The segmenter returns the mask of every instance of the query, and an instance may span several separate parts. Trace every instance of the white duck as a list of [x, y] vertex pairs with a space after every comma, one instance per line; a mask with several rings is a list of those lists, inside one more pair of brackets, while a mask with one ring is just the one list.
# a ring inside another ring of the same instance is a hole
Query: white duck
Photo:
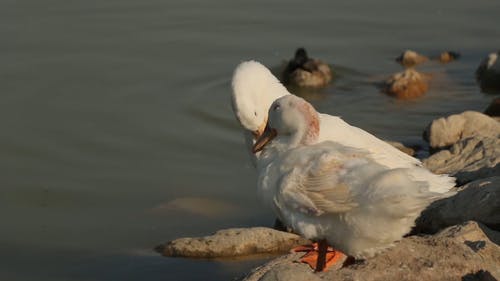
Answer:
[[325, 263], [326, 241], [341, 251], [356, 258], [364, 258], [369, 257], [390, 246], [409, 232], [420, 212], [434, 200], [452, 195], [453, 193], [433, 192], [431, 187], [441, 176], [415, 165], [407, 168], [391, 168], [379, 163], [369, 151], [345, 146], [335, 142], [327, 141], [318, 143], [318, 137], [321, 133], [319, 115], [310, 104], [301, 98], [291, 95], [287, 95], [276, 100], [269, 110], [269, 118], [266, 129], [254, 145], [254, 151], [263, 150], [264, 160], [258, 162], [259, 179], [258, 184], [259, 192], [267, 203], [272, 206], [280, 219], [297, 233], [309, 239], [320, 241], [319, 254], [316, 265], [316, 271], [321, 271]]
[[[256, 140], [262, 133], [266, 124], [270, 105], [278, 98], [290, 94], [274, 75], [263, 65], [255, 61], [247, 61], [241, 63], [235, 70], [232, 80], [232, 100], [233, 110], [239, 122], [245, 130], [245, 138], [249, 152]], [[348, 124], [339, 117], [319, 113], [319, 124], [320, 128], [318, 141], [330, 140], [346, 146], [365, 150], [374, 161], [389, 168], [411, 168], [422, 165], [419, 160], [408, 155], [361, 129]], [[417, 172], [413, 176], [417, 180], [431, 181], [430, 189], [435, 192], [447, 192], [454, 184], [454, 179], [446, 176], [437, 176], [430, 179]], [[250, 154], [254, 162], [265, 161], [259, 153], [255, 154]]]

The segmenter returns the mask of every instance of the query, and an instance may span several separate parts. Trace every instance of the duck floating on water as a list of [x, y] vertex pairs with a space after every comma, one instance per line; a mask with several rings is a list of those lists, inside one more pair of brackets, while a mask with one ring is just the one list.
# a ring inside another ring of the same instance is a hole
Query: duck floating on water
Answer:
[[416, 165], [408, 168], [391, 168], [380, 164], [369, 151], [340, 144], [332, 141], [318, 142], [321, 126], [320, 116], [311, 104], [301, 98], [291, 95], [286, 95], [274, 101], [269, 110], [269, 117], [266, 128], [253, 147], [254, 152], [262, 151], [265, 160], [258, 163], [258, 190], [264, 201], [272, 207], [279, 218], [295, 232], [307, 238], [318, 242], [318, 249], [305, 255], [304, 262], [308, 263], [317, 271], [322, 271], [328, 266], [337, 261], [342, 254], [334, 250], [328, 250], [328, 244], [348, 255], [357, 258], [368, 258], [391, 246], [411, 230], [417, 217], [423, 209], [435, 200], [453, 195], [447, 186], [445, 192], [433, 192], [433, 185], [441, 181], [442, 175], [436, 175], [425, 169]]
[[303, 47], [296, 50], [294, 58], [288, 62], [287, 66], [283, 72], [283, 80], [285, 84], [303, 87], [324, 87], [333, 79], [332, 71], [329, 65], [319, 60], [315, 59], [309, 58], [305, 49]]
[[476, 79], [480, 87], [483, 92], [491, 92], [495, 93], [500, 92], [500, 62], [499, 58], [500, 54], [500, 50], [489, 54], [486, 58], [482, 60], [475, 73]]

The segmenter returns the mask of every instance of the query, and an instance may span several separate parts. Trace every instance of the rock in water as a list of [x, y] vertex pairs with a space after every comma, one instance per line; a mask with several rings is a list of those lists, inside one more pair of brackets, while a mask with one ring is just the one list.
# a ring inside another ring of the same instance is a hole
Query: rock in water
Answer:
[[445, 51], [441, 53], [438, 58], [438, 61], [442, 63], [448, 63], [456, 60], [461, 56], [460, 53], [452, 51]]
[[426, 56], [417, 53], [417, 52], [410, 50], [406, 50], [396, 58], [396, 61], [402, 65], [406, 67], [411, 67], [420, 64], [429, 60]]
[[422, 74], [411, 68], [398, 73], [392, 75], [385, 83], [383, 91], [389, 95], [395, 97], [399, 99], [411, 99], [416, 98], [422, 96], [427, 92], [428, 88], [428, 82], [429, 78], [425, 75]]
[[157, 247], [156, 250], [166, 256], [177, 257], [210, 258], [230, 257], [269, 253], [282, 253], [287, 252], [292, 248], [296, 246], [311, 243], [310, 241], [295, 234], [279, 231], [270, 228], [262, 227], [256, 227], [252, 228], [234, 228], [217, 231], [214, 235], [196, 238], [180, 238], [166, 243]]
[[500, 123], [494, 119], [484, 114], [473, 111], [466, 111], [460, 114], [456, 114], [434, 120], [426, 129], [424, 133], [424, 137], [429, 143], [431, 148], [438, 149], [450, 146], [462, 139], [474, 136], [488, 136], [498, 138], [500, 135]]

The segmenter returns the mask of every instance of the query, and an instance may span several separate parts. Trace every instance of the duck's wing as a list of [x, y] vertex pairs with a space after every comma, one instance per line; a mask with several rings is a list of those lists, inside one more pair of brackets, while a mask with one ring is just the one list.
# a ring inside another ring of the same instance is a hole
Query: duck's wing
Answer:
[[350, 169], [357, 165], [362, 165], [364, 154], [354, 149], [348, 149], [350, 153], [333, 153], [324, 147], [316, 148], [304, 149], [297, 151], [282, 163], [281, 171], [282, 175], [276, 195], [274, 199], [275, 203], [278, 207], [285, 207], [300, 211], [310, 215], [320, 215], [326, 213], [337, 213], [346, 212], [360, 205], [355, 199], [355, 190], [343, 180], [343, 176], [347, 168]]
[[326, 114], [320, 114], [320, 141], [331, 140], [346, 146], [365, 150], [369, 152], [371, 158], [377, 162], [390, 168], [404, 168], [417, 165], [420, 166], [421, 162], [417, 159], [408, 155], [384, 141], [365, 131], [357, 127], [350, 125], [341, 118], [339, 117]]
[[[327, 213], [345, 213], [357, 208], [369, 208], [373, 212], [392, 217], [404, 217], [418, 213], [428, 204], [434, 200], [452, 195], [452, 192], [438, 193], [431, 190], [430, 185], [434, 177], [439, 177], [420, 167], [390, 169], [373, 160], [369, 152], [339, 145], [326, 144], [322, 147], [310, 148], [296, 151], [297, 155], [282, 163], [281, 177], [274, 200], [278, 208], [286, 208], [296, 210], [309, 215], [321, 215]], [[417, 171], [426, 172], [427, 180], [419, 180], [414, 176]]]

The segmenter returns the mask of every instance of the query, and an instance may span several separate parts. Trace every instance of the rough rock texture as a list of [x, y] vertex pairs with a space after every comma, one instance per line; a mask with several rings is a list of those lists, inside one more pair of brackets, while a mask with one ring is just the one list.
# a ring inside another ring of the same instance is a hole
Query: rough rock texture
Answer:
[[489, 136], [498, 138], [500, 135], [500, 123], [494, 119], [484, 114], [473, 111], [465, 111], [464, 113], [452, 115], [434, 120], [427, 128], [424, 133], [424, 137], [429, 143], [431, 148], [445, 148], [453, 144], [462, 139], [474, 136]]
[[481, 179], [470, 183], [462, 187], [456, 188], [457, 194], [451, 197], [436, 201], [423, 211], [421, 215], [417, 220], [414, 232], [419, 233], [434, 233], [446, 227], [467, 221], [472, 220], [485, 224], [492, 229], [500, 231], [500, 177], [490, 177], [492, 178]]
[[372, 258], [338, 270], [332, 270], [322, 273], [314, 273], [307, 265], [294, 262], [301, 256], [297, 253], [292, 253], [274, 260], [254, 270], [242, 280], [248, 281], [307, 280], [440, 280], [479, 280], [474, 278], [482, 277], [487, 278], [500, 278], [500, 233], [489, 229], [485, 226], [474, 222], [468, 222], [461, 225], [453, 226], [446, 229], [437, 234], [430, 236], [414, 236], [406, 237], [392, 248]]
[[415, 70], [410, 68], [403, 71], [395, 74], [390, 77], [385, 83], [384, 90], [388, 95], [401, 99], [411, 99], [419, 97], [423, 95], [427, 92], [428, 88], [428, 82], [429, 78], [425, 75], [421, 74]]
[[217, 231], [214, 235], [195, 238], [180, 238], [166, 243], [157, 247], [156, 250], [166, 256], [181, 257], [210, 258], [240, 256], [256, 254], [273, 253], [281, 253], [289, 251], [293, 247], [310, 243], [308, 240], [294, 234], [263, 227], [256, 227], [252, 228], [236, 228]]
[[457, 183], [460, 184], [466, 183], [476, 179], [494, 176], [496, 175], [500, 176], [500, 138], [494, 137], [477, 136], [462, 140], [455, 144], [448, 150], [443, 150], [432, 155], [423, 161], [424, 165], [433, 172], [440, 174], [451, 174], [457, 178]]

